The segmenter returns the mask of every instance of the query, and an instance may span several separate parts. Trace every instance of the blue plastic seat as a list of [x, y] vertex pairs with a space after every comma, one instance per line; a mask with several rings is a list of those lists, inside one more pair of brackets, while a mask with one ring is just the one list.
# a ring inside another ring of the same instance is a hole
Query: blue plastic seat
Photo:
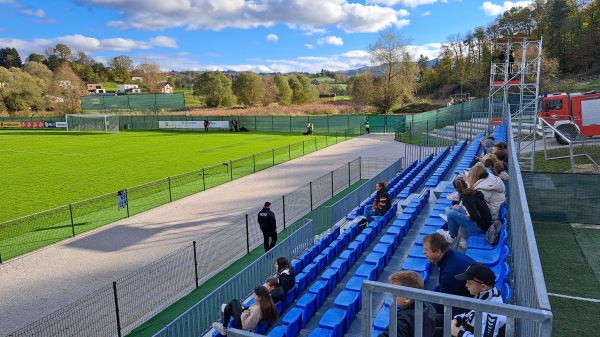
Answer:
[[304, 268], [303, 273], [304, 271], [307, 275], [307, 284], [309, 284], [315, 279], [317, 274], [318, 274], [318, 267], [314, 262], [309, 264]]
[[264, 335], [267, 331], [269, 328], [271, 324], [271, 322], [267, 320], [261, 320], [257, 325], [254, 332], [257, 334], [259, 334]]
[[313, 283], [309, 288], [309, 292], [316, 294], [317, 298], [317, 307], [320, 307], [329, 293], [327, 293], [328, 287], [327, 281], [322, 280], [318, 280]]
[[370, 280], [376, 280], [377, 272], [377, 266], [369, 264], [362, 264], [364, 265], [359, 266], [355, 273], [356, 276], [361, 276], [366, 278]]
[[279, 302], [275, 302], [276, 309], [277, 309], [279, 317], [283, 312], [284, 311], [283, 302], [281, 301], [277, 301]]
[[[490, 245], [485, 238], [485, 234], [471, 234], [468, 240], [467, 245], [469, 249], [480, 249], [489, 250], [494, 249], [494, 246]], [[500, 235], [497, 245], [504, 245], [508, 236], [507, 231], [503, 229]]]
[[351, 241], [347, 247], [348, 250], [352, 250], [355, 251], [355, 255], [357, 260], [362, 253], [363, 251], [363, 242], [354, 240], [356, 241]]
[[501, 262], [504, 262], [510, 250], [506, 245], [498, 245], [493, 249], [489, 250], [475, 249], [467, 249], [465, 255], [466, 255], [472, 258], [476, 261], [483, 264], [487, 265], [488, 267], [492, 267]]
[[322, 254], [327, 255], [327, 260], [326, 264], [328, 264], [332, 261], [336, 254], [334, 250], [334, 248], [328, 247], [326, 247], [322, 252]]
[[319, 328], [314, 328], [308, 336], [309, 337], [329, 337], [333, 336], [333, 331], [329, 329]]
[[403, 237], [407, 234], [409, 229], [410, 229], [412, 223], [407, 219], [396, 219], [392, 224], [392, 226], [398, 227], [402, 229], [402, 237]]
[[351, 249], [347, 249], [343, 251], [342, 251], [339, 256], [338, 258], [346, 259], [348, 268], [354, 264], [357, 258], [356, 251], [357, 250]]
[[423, 244], [423, 240], [422, 242], [423, 238], [427, 235], [425, 234], [419, 234], [416, 239], [414, 245], [422, 246]]
[[440, 229], [443, 227], [435, 226], [426, 225], [424, 226], [423, 226], [420, 232], [420, 234], [424, 234], [426, 235], [430, 234], [435, 233]]
[[362, 233], [358, 235], [357, 235], [354, 241], [354, 242], [358, 242], [362, 245], [361, 252], [365, 250], [371, 242], [370, 237], [370, 235], [367, 235], [363, 233]]
[[313, 260], [313, 264], [314, 262], [317, 266], [317, 273], [319, 273], [324, 270], [325, 266], [329, 263], [327, 254], [321, 253], [314, 259]]
[[296, 274], [295, 279], [296, 286], [298, 293], [299, 293], [303, 292], [306, 288], [308, 283], [307, 282], [307, 273], [303, 272]]
[[295, 286], [287, 292], [283, 304], [284, 308], [286, 308], [294, 301], [296, 292], [296, 286]]
[[387, 234], [381, 237], [379, 242], [392, 245], [392, 255], [395, 251], [399, 243], [399, 241], [398, 236], [393, 235], [389, 234]]
[[373, 252], [379, 252], [384, 254], [384, 266], [387, 265], [391, 257], [392, 253], [392, 246], [391, 244], [381, 243], [381, 240], [380, 243], [376, 244], [373, 248]]
[[369, 244], [371, 243], [376, 235], [376, 231], [372, 228], [366, 227], [368, 228], [363, 229], [361, 235], [364, 235], [368, 237], [368, 240]]
[[338, 276], [338, 281], [340, 281], [346, 274], [349, 267], [349, 261], [346, 259], [340, 256], [331, 263], [330, 268], [331, 269], [336, 269], [337, 271]]
[[419, 213], [419, 212], [418, 208], [414, 207], [408, 207], [404, 209], [402, 213], [405, 214], [407, 214], [411, 216], [411, 222], [414, 222], [416, 219]]
[[303, 262], [303, 269], [310, 263], [312, 259], [309, 253], [307, 252], [300, 255], [299, 260], [300, 258]]
[[385, 306], [383, 306], [379, 311], [376, 316], [373, 322], [373, 327], [378, 330], [386, 330], [389, 325], [389, 312], [390, 308]]
[[365, 261], [366, 264], [373, 265], [376, 267], [376, 274], [375, 278], [378, 278], [381, 273], [382, 272], [385, 265], [386, 257], [385, 253], [375, 252], [373, 251], [366, 256]]
[[409, 252], [408, 256], [410, 257], [425, 258], [425, 254], [423, 252], [423, 246], [415, 245], [409, 250]]
[[296, 303], [296, 308], [300, 308], [304, 311], [303, 315], [303, 319], [309, 320], [313, 316], [317, 309], [317, 295], [313, 293], [308, 292], [304, 294], [304, 295], [300, 297]]
[[338, 270], [330, 267], [325, 270], [320, 276], [321, 280], [323, 280], [327, 282], [327, 294], [331, 293], [337, 284], [338, 282]]
[[404, 229], [400, 227], [396, 226], [395, 226], [392, 224], [386, 231], [386, 235], [391, 235], [395, 237], [398, 242], [400, 242], [404, 236]]
[[347, 313], [345, 322], [344, 331], [348, 330], [353, 319], [356, 314], [360, 309], [358, 303], [359, 305], [359, 295], [356, 291], [344, 290], [334, 299], [334, 307], [341, 309], [346, 310]]
[[[402, 266], [402, 270], [412, 270], [416, 272], [426, 276], [429, 274], [430, 269], [430, 265], [429, 261], [425, 258], [422, 258], [408, 257], [404, 262]], [[425, 280], [428, 277], [424, 277]]]
[[302, 328], [303, 321], [302, 317], [303, 311], [301, 308], [294, 307], [287, 312], [282, 318], [282, 323], [286, 325], [287, 327], [286, 337], [295, 337]]
[[359, 295], [359, 302], [358, 304], [359, 308], [362, 308], [362, 282], [367, 279], [367, 278], [360, 276], [352, 276], [348, 281], [345, 286], [345, 289], [348, 290], [357, 292]]
[[439, 228], [442, 228], [446, 223], [444, 220], [437, 216], [435, 217], [431, 217], [431, 216], [425, 220], [425, 225], [430, 226], [435, 226]]
[[333, 308], [330, 309], [324, 314], [319, 322], [319, 327], [329, 329], [333, 331], [332, 337], [342, 337], [344, 332], [344, 324], [346, 317], [347, 311]]
[[508, 283], [504, 283], [501, 289], [501, 293], [504, 303], [509, 303], [513, 293], [512, 288]]
[[287, 329], [287, 327], [285, 326], [275, 326], [267, 335], [267, 336], [272, 337], [286, 337]]
[[298, 260], [293, 260], [291, 263], [292, 266], [295, 271], [301, 271], [304, 267], [303, 261], [300, 259], [296, 259]]

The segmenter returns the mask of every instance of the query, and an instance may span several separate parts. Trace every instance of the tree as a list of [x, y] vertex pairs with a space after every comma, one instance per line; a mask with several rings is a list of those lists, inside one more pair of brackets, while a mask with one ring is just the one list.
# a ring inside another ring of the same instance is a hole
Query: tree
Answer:
[[348, 90], [354, 101], [355, 101], [361, 104], [368, 105], [372, 103], [374, 99], [374, 78], [370, 73], [366, 72], [365, 73], [356, 75], [350, 78], [348, 85]]
[[161, 82], [164, 82], [164, 74], [160, 69], [157, 64], [150, 60], [146, 60], [145, 62], [139, 65], [138, 69], [142, 74], [143, 82], [142, 80], [142, 85], [148, 89], [150, 93], [161, 93]]
[[[415, 87], [416, 77], [411, 77], [402, 78], [402, 71], [401, 67], [407, 65], [407, 55], [406, 48], [409, 42], [396, 28], [388, 28], [380, 33], [375, 43], [369, 46], [369, 50], [371, 62], [374, 66], [382, 69], [382, 75], [375, 82], [375, 95], [371, 104], [378, 108], [379, 113], [387, 113], [395, 104], [399, 103], [408, 91]], [[407, 74], [413, 71], [406, 71]]]
[[44, 101], [43, 96], [45, 88], [41, 80], [33, 78], [32, 76], [18, 68], [13, 67], [10, 70], [0, 67], [0, 78], [7, 83], [7, 87], [2, 89], [0, 92], [5, 105], [10, 114], [20, 111], [38, 110], [44, 108]]
[[113, 69], [117, 77], [124, 83], [129, 80], [130, 72], [134, 70], [133, 61], [129, 56], [124, 55], [120, 55], [110, 59], [109, 64]]
[[235, 98], [233, 95], [231, 79], [219, 71], [215, 71], [213, 72], [204, 72], [197, 77], [194, 83], [194, 95], [202, 97], [208, 107], [217, 107], [222, 106], [227, 107], [235, 105]]
[[94, 61], [91, 66], [92, 69], [98, 78], [99, 81], [108, 81], [110, 77], [110, 73], [108, 69], [105, 67], [103, 63]]
[[56, 70], [54, 71], [52, 80], [48, 89], [47, 104], [48, 106], [66, 114], [79, 113], [81, 112], [81, 104], [80, 97], [86, 93], [84, 85], [81, 80], [73, 70], [68, 62], [63, 62], [61, 66]]
[[45, 61], [45, 56], [41, 54], [33, 53], [31, 53], [26, 59], [26, 61], [27, 63], [32, 62], [37, 62], [41, 63]]
[[265, 87], [263, 81], [260, 76], [255, 73], [251, 72], [241, 72], [238, 76], [233, 82], [233, 92], [237, 97], [238, 101], [246, 106], [254, 106], [259, 105], [262, 101], [265, 94]]
[[53, 71], [57, 69], [65, 62], [71, 62], [73, 57], [71, 49], [67, 45], [63, 44], [57, 44], [54, 48], [50, 47], [45, 50], [46, 58], [45, 63], [49, 69]]
[[262, 104], [263, 106], [267, 106], [272, 103], [277, 101], [278, 88], [273, 77], [269, 75], [262, 76], [262, 80], [264, 88], [264, 94], [262, 98]]
[[292, 104], [292, 98], [293, 92], [289, 84], [288, 80], [285, 76], [277, 74], [273, 79], [277, 87], [277, 102], [281, 105], [286, 106]]
[[41, 80], [41, 83], [43, 83], [43, 89], [45, 93], [47, 87], [51, 80], [53, 75], [52, 71], [49, 70], [47, 66], [41, 63], [37, 62], [27, 62], [23, 67], [23, 71], [27, 73], [33, 77], [33, 78]]
[[15, 48], [7, 48], [9, 47], [0, 49], [0, 66], [10, 69], [11, 67], [15, 67], [19, 68], [22, 66], [22, 62], [18, 52]]

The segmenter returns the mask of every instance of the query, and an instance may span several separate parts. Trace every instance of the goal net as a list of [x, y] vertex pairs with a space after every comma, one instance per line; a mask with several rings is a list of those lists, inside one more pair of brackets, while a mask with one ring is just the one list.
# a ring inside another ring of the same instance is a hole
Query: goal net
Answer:
[[99, 115], [77, 114], [66, 114], [67, 131], [89, 131], [113, 133], [119, 133], [119, 115]]

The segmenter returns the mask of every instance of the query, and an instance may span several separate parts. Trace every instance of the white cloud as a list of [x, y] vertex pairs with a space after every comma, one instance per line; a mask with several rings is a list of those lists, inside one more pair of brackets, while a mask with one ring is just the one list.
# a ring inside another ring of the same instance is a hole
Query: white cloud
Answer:
[[[394, 6], [398, 4], [402, 4], [404, 6], [412, 8], [415, 8], [419, 6], [424, 5], [434, 4], [439, 1], [437, 0], [369, 0], [365, 3], [369, 4], [390, 6]], [[440, 2], [444, 2], [446, 1], [442, 1]]]
[[327, 32], [327, 30], [323, 28], [316, 28], [309, 25], [301, 25], [299, 28], [299, 29], [304, 31], [303, 35], [307, 36], [311, 36], [316, 34], [321, 35], [326, 34]]
[[326, 33], [320, 29], [329, 26], [337, 26], [348, 32], [374, 32], [393, 25], [400, 27], [406, 25], [409, 21], [400, 19], [408, 15], [408, 11], [373, 5], [351, 3], [347, 0], [292, 1], [286, 0], [257, 0], [253, 1], [231, 0], [174, 0], [170, 1], [160, 0], [77, 0], [81, 4], [100, 5], [121, 10], [123, 20], [132, 28], [147, 30], [161, 30], [184, 26], [188, 30], [219, 30], [227, 28], [238, 28], [271, 27], [277, 24], [283, 24], [296, 29], [306, 30], [307, 34]]
[[309, 49], [314, 49], [314, 46], [311, 44], [304, 44], [305, 47]]
[[485, 1], [481, 7], [486, 15], [491, 16], [497, 16], [514, 7], [525, 7], [530, 5], [534, 2], [530, 1], [518, 1], [516, 2], [506, 1], [501, 5], [496, 5], [489, 1]]
[[317, 44], [321, 45], [328, 44], [332, 45], [341, 46], [344, 44], [342, 38], [334, 36], [326, 36], [328, 37], [324, 37], [317, 40]]
[[277, 35], [273, 34], [268, 34], [266, 37], [267, 41], [269, 41], [278, 42], [279, 38]]
[[45, 17], [46, 14], [44, 10], [40, 9], [35, 10], [29, 9], [23, 9], [21, 12], [22, 14], [27, 15], [39, 17]]
[[423, 16], [430, 16], [431, 15], [431, 11], [427, 11], [421, 14]]
[[416, 61], [419, 57], [419, 55], [423, 55], [429, 58], [430, 60], [438, 57], [440, 53], [442, 45], [441, 43], [428, 43], [430, 44], [419, 45], [421, 46], [411, 45], [407, 47], [407, 48], [413, 60]]
[[126, 22], [122, 21], [110, 21], [106, 23], [106, 26], [109, 27], [114, 28], [118, 30], [126, 30], [130, 27], [129, 26]]
[[142, 41], [123, 38], [118, 38], [98, 39], [84, 36], [79, 34], [64, 36], [49, 39], [34, 39], [30, 41], [6, 38], [0, 38], [0, 45], [16, 48], [21, 55], [27, 55], [31, 53], [37, 53], [49, 47], [53, 47], [59, 43], [67, 44], [73, 51], [82, 51], [88, 53], [95, 53], [107, 51], [119, 51], [144, 50], [156, 47], [161, 47], [176, 48], [177, 44], [175, 39], [164, 36], [159, 36], [152, 38], [147, 41]]

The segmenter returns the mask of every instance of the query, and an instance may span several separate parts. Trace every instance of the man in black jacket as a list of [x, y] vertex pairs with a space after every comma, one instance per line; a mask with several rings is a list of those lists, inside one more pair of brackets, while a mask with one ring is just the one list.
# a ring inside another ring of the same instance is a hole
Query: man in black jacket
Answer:
[[271, 297], [275, 303], [278, 302], [283, 301], [285, 298], [286, 294], [282, 286], [280, 284], [279, 286], [279, 281], [277, 277], [269, 277], [271, 278], [267, 279], [266, 286], [270, 293]]
[[[270, 210], [271, 202], [265, 202], [264, 207], [258, 214], [258, 222], [264, 238], [264, 248], [266, 252], [275, 246], [277, 241], [277, 234], [276, 221], [275, 214]], [[271, 238], [271, 242], [269, 245], [269, 238]]]

